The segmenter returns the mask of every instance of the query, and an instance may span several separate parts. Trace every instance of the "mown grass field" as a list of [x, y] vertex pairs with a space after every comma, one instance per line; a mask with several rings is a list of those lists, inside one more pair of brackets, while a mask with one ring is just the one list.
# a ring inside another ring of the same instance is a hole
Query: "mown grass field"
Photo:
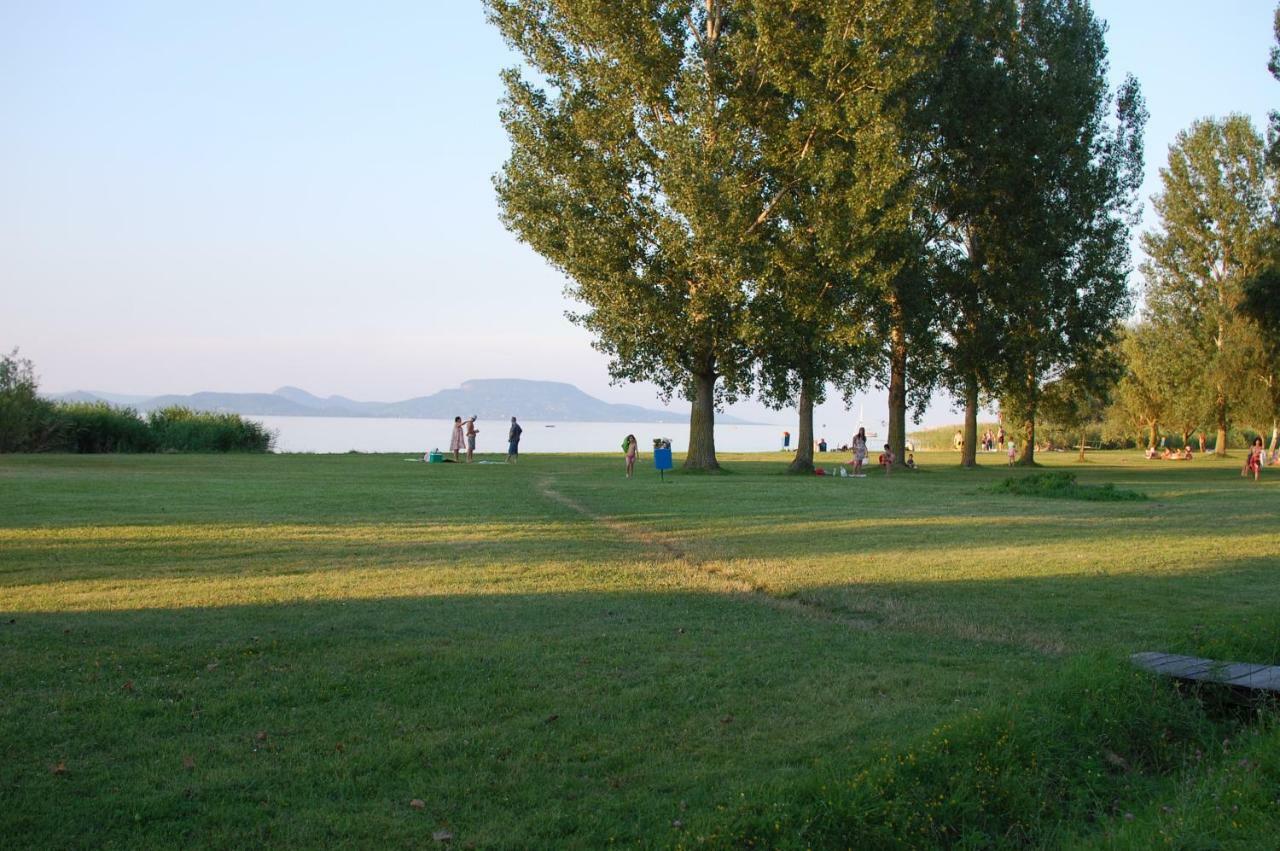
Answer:
[[623, 477], [620, 456], [527, 456], [518, 466], [406, 464], [402, 456], [0, 456], [0, 847], [606, 847], [1273, 847], [1280, 830], [1280, 729], [1273, 706], [1231, 703], [1215, 692], [1184, 692], [1128, 669], [1130, 652], [1160, 650], [1280, 664], [1280, 470], [1255, 485], [1238, 477], [1238, 461], [1146, 462], [1132, 452], [1044, 458], [1090, 482], [1145, 492], [1144, 502], [1087, 502], [992, 493], [1009, 471], [995, 455], [981, 471], [958, 471], [954, 453], [921, 453], [922, 472], [857, 480], [782, 476], [782, 456], [723, 457], [728, 474]]

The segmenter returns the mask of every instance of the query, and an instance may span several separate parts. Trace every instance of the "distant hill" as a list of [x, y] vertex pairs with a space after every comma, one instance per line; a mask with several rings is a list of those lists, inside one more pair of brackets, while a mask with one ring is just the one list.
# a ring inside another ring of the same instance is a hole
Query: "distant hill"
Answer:
[[[397, 402], [359, 401], [340, 396], [319, 397], [297, 387], [285, 386], [272, 393], [228, 393], [204, 392], [188, 395], [166, 395], [148, 398], [81, 390], [55, 397], [67, 401], [104, 401], [113, 404], [126, 404], [144, 412], [177, 404], [196, 410], [257, 415], [450, 419], [475, 415], [483, 419], [506, 419], [513, 415], [530, 421], [687, 423], [686, 410], [661, 411], [633, 405], [606, 403], [567, 383], [516, 379], [490, 379], [465, 381], [460, 387]], [[725, 424], [747, 424], [744, 420], [720, 413], [716, 421]]]

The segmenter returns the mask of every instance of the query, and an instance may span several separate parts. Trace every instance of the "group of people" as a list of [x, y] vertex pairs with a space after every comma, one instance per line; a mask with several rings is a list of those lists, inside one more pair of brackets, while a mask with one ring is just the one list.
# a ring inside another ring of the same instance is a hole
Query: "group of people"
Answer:
[[[855, 477], [865, 477], [863, 470], [869, 455], [866, 432], [864, 427], [860, 427], [851, 444], [852, 458], [850, 463], [853, 469], [851, 475]], [[886, 476], [890, 474], [896, 458], [889, 444], [885, 443], [878, 457], [878, 464], [883, 469]], [[914, 469], [916, 465], [913, 452], [909, 451], [905, 463], [908, 468]]]
[[[1004, 428], [1002, 424], [995, 433], [988, 429], [980, 436], [979, 443], [981, 451], [992, 452], [1005, 449], [1008, 441]], [[956, 451], [963, 451], [965, 440], [961, 430], [957, 429], [953, 438], [953, 444]]]
[[1191, 445], [1188, 444], [1181, 449], [1172, 449], [1166, 446], [1162, 449], [1158, 451], [1154, 446], [1149, 448], [1145, 451], [1144, 455], [1147, 460], [1181, 460], [1188, 461], [1193, 460], [1194, 456]]
[[[465, 452], [466, 463], [472, 463], [476, 445], [476, 437], [480, 430], [476, 426], [477, 416], [473, 415], [465, 421], [459, 416], [455, 416], [449, 450], [453, 454], [455, 463], [461, 461], [460, 455]], [[518, 423], [516, 417], [512, 415], [508, 436], [508, 450], [507, 463], [516, 463], [518, 459], [519, 444], [523, 429]]]

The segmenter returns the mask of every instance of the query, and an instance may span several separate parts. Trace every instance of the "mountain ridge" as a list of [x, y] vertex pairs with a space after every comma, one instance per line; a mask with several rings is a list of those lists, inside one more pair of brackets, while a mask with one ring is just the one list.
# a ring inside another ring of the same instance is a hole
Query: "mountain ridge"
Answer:
[[[529, 421], [686, 423], [687, 414], [601, 400], [566, 382], [519, 379], [473, 379], [435, 393], [394, 402], [362, 401], [336, 395], [321, 398], [303, 389], [286, 384], [272, 393], [228, 393], [205, 391], [189, 394], [163, 394], [152, 398], [79, 390], [52, 397], [58, 401], [100, 402], [131, 407], [143, 412], [176, 405], [202, 411], [264, 416], [303, 416], [449, 419], [474, 415], [484, 419], [506, 419], [513, 415]], [[728, 425], [751, 424], [732, 415], [719, 414], [716, 421]]]

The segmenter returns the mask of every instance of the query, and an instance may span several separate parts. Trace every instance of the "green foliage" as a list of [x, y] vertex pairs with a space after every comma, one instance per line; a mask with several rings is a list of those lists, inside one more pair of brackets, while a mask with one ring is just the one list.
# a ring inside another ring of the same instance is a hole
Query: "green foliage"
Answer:
[[103, 402], [95, 403], [72, 403], [57, 405], [57, 412], [64, 425], [61, 449], [81, 453], [148, 452], [156, 449], [155, 437], [145, 421], [132, 409], [115, 407]]
[[1234, 407], [1247, 394], [1249, 353], [1257, 346], [1256, 330], [1241, 311], [1247, 283], [1266, 268], [1272, 186], [1266, 170], [1264, 142], [1246, 116], [1235, 115], [1222, 119], [1204, 119], [1179, 135], [1170, 150], [1168, 165], [1161, 170], [1162, 191], [1153, 201], [1160, 223], [1158, 230], [1143, 234], [1142, 243], [1148, 259], [1142, 266], [1146, 289], [1146, 312], [1167, 351], [1179, 351], [1176, 361], [1193, 366], [1197, 380], [1185, 381], [1182, 396], [1199, 396], [1221, 434], [1229, 428]]
[[228, 452], [232, 451], [269, 452], [273, 441], [273, 435], [260, 424], [243, 418], [236, 414], [218, 414], [193, 411], [184, 407], [176, 406], [151, 412], [147, 418], [147, 425], [158, 451], [202, 452]]
[[38, 396], [38, 383], [31, 360], [20, 357], [17, 348], [0, 357], [0, 452], [41, 452], [57, 447], [62, 437], [62, 424], [52, 403]]
[[1117, 488], [1112, 483], [1094, 484], [1078, 484], [1076, 474], [1063, 471], [1054, 471], [1028, 475], [1008, 477], [1001, 482], [990, 487], [990, 492], [1047, 498], [1070, 499], [1099, 502], [1118, 502], [1147, 500], [1147, 495], [1136, 491]]

